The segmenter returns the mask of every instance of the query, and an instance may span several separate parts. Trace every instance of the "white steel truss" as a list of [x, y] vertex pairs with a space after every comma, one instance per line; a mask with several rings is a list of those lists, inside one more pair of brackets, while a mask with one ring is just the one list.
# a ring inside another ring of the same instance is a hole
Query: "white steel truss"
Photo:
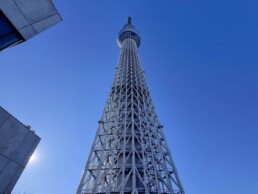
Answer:
[[117, 194], [185, 194], [169, 149], [163, 131], [163, 127], [160, 123], [154, 108], [141, 66], [137, 50], [140, 43], [140, 37], [129, 19], [128, 22], [120, 33], [119, 38], [121, 50], [120, 56], [115, 76], [110, 93], [101, 118], [94, 142], [91, 149], [88, 160], [85, 166], [81, 180], [77, 190], [77, 194], [104, 194], [104, 193]]

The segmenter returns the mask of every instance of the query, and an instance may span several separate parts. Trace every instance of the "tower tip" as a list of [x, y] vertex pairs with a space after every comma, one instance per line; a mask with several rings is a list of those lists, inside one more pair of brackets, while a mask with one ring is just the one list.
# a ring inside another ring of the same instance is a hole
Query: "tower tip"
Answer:
[[128, 24], [131, 24], [131, 17], [129, 15], [128, 20]]

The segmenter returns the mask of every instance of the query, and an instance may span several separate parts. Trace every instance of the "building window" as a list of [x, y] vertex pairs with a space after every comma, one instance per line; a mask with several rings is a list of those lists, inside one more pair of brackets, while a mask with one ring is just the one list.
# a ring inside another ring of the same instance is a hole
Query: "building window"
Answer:
[[22, 37], [12, 24], [3, 13], [0, 9], [0, 50], [6, 49], [5, 48], [23, 41], [25, 40]]

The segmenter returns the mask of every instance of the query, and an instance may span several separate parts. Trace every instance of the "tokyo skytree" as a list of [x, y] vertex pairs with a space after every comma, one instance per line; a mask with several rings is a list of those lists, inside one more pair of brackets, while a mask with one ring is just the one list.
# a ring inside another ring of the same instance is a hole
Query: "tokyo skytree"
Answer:
[[185, 194], [183, 187], [181, 183], [167, 143], [166, 138], [163, 132], [163, 128], [157, 116], [147, 85], [137, 50], [141, 43], [141, 39], [140, 35], [131, 22], [131, 18], [129, 16], [128, 23], [124, 25], [118, 36], [117, 42], [121, 50], [113, 84], [101, 118], [99, 124], [96, 135], [77, 190], [77, 194], [180, 194]]

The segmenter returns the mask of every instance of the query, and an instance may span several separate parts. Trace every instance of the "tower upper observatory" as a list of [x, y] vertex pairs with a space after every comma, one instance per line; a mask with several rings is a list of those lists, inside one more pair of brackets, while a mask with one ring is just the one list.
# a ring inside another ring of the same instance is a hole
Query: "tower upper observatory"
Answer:
[[128, 17], [128, 21], [127, 24], [125, 24], [120, 32], [119, 31], [117, 42], [118, 42], [118, 46], [121, 48], [122, 47], [122, 43], [126, 38], [130, 38], [134, 39], [137, 45], [137, 47], [139, 47], [141, 42], [140, 34], [139, 33], [132, 24], [131, 21], [131, 17]]

